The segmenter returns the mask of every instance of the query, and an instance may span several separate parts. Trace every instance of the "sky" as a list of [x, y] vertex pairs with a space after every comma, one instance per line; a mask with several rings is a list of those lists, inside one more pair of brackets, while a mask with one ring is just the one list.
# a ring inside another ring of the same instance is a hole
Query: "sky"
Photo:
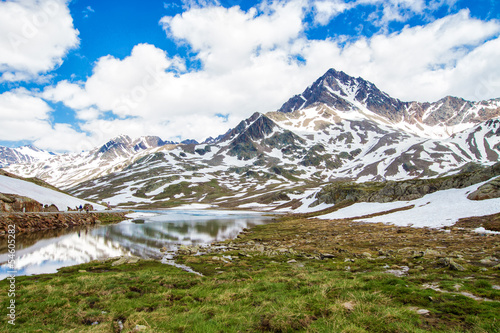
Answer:
[[493, 0], [294, 0], [269, 1], [183, 0], [172, 1], [105, 0], [0, 0], [0, 145], [14, 147], [29, 144], [54, 152], [78, 152], [94, 148], [121, 134], [135, 138], [144, 135], [155, 135], [167, 140], [204, 139], [222, 134], [255, 112], [275, 111], [294, 94], [299, 94], [330, 68], [370, 81], [393, 97], [406, 101], [432, 102], [449, 95], [475, 101], [500, 97], [500, 2]]

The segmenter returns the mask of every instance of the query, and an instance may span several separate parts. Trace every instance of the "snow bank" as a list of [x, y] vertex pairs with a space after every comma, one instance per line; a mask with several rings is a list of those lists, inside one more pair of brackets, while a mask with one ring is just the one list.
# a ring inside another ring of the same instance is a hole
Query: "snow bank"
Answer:
[[357, 218], [358, 221], [375, 223], [379, 222], [392, 224], [400, 226], [426, 227], [439, 228], [453, 225], [461, 218], [494, 214], [500, 212], [500, 198], [477, 201], [467, 199], [467, 195], [472, 192], [485, 183], [484, 182], [462, 189], [452, 189], [440, 191], [426, 195], [420, 199], [409, 201], [401, 201], [385, 203], [357, 203], [338, 211], [320, 216], [317, 218], [326, 219], [338, 219], [359, 217], [405, 207], [412, 205], [415, 206], [411, 209], [392, 213], [371, 218]]
[[18, 179], [0, 175], [0, 193], [15, 194], [31, 198], [45, 205], [46, 204], [50, 205], [53, 204], [57, 206], [59, 210], [63, 211], [67, 209], [68, 206], [73, 208], [76, 206], [83, 205], [86, 203], [92, 204], [95, 210], [104, 210], [106, 207], [74, 197], [69, 195], [40, 186], [33, 183]]
[[500, 232], [488, 230], [483, 227], [479, 227], [473, 230], [473, 231], [477, 233], [486, 234], [500, 234]]

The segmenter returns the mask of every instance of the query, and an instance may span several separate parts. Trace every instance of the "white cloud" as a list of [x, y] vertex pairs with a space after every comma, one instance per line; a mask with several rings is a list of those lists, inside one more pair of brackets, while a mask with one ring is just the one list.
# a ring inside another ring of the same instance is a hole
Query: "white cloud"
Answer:
[[85, 134], [76, 132], [67, 124], [56, 124], [53, 128], [50, 122], [50, 118], [52, 110], [49, 105], [40, 98], [32, 96], [30, 92], [24, 89], [18, 89], [0, 94], [0, 116], [2, 127], [2, 131], [0, 131], [0, 140], [9, 141], [16, 141], [29, 140], [33, 141], [38, 147], [56, 150], [67, 150], [72, 151], [78, 142], [85, 137]]
[[[215, 0], [181, 0], [182, 4], [182, 8], [185, 10], [189, 10], [195, 8], [200, 8], [212, 6], [218, 6], [220, 5], [219, 1]], [[164, 5], [165, 7], [165, 2]]]
[[27, 121], [31, 120], [42, 121], [49, 119], [49, 113], [52, 111], [48, 104], [39, 98], [31, 96], [29, 91], [22, 89], [18, 89], [13, 91], [7, 92], [0, 94], [0, 117], [2, 120], [2, 132], [7, 129], [4, 122], [7, 121]]
[[228, 9], [220, 7], [196, 8], [173, 17], [165, 17], [160, 21], [167, 32], [174, 39], [184, 41], [197, 53], [197, 57], [202, 63], [205, 71], [222, 73], [243, 66], [251, 65], [253, 55], [265, 53], [276, 48], [286, 48], [292, 39], [296, 38], [303, 29], [303, 6], [301, 2], [294, 1], [286, 3], [276, 3], [268, 6], [269, 15], [263, 14], [259, 15], [254, 7], [247, 12], [242, 11], [239, 7], [233, 7]]
[[428, 2], [421, 0], [358, 0], [354, 1], [336, 0], [313, 0], [311, 5], [313, 9], [315, 22], [321, 25], [325, 25], [329, 23], [331, 19], [342, 13], [356, 8], [362, 10], [360, 7], [370, 7], [370, 13], [367, 19], [374, 25], [386, 29], [388, 24], [392, 22], [404, 22], [415, 16], [420, 16], [432, 20], [432, 13], [436, 10], [445, 7], [450, 8], [455, 4], [457, 0], [436, 0]]
[[72, 19], [65, 0], [19, 0], [17, 1], [0, 1], [0, 51], [0, 81], [23, 81], [35, 79], [39, 75], [47, 72], [62, 64], [62, 58], [67, 54], [68, 50], [77, 46], [79, 42], [78, 37], [78, 31], [74, 29]]
[[342, 0], [321, 0], [319, 1], [315, 1], [312, 6], [314, 10], [315, 14], [314, 20], [321, 25], [325, 25], [329, 23], [331, 19], [344, 12], [347, 10], [351, 9], [357, 4], [353, 2], [349, 3]]

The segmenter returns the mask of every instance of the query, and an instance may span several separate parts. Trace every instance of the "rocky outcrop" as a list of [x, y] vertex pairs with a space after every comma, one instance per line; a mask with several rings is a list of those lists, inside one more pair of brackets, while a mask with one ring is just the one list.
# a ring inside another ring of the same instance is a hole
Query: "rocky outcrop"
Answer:
[[[427, 194], [433, 193], [439, 191], [454, 188], [464, 188], [485, 181], [494, 177], [500, 175], [500, 162], [490, 167], [477, 169], [473, 164], [464, 169], [470, 172], [463, 172], [457, 175], [432, 179], [414, 179], [402, 181], [370, 182], [361, 183], [347, 182], [338, 182], [325, 186], [316, 196], [315, 204], [325, 203], [328, 204], [335, 204], [347, 200], [355, 202], [385, 202], [414, 200], [422, 197]], [[476, 200], [498, 197], [500, 196], [500, 178], [497, 178], [482, 186], [476, 191], [468, 196], [469, 199]]]
[[495, 198], [499, 198], [500, 196], [500, 177], [498, 177], [481, 186], [475, 191], [472, 193], [468, 195], [468, 199], [473, 200], [482, 200]]
[[37, 201], [30, 198], [12, 194], [4, 194], [0, 193], [0, 212], [39, 212], [44, 211], [43, 205]]

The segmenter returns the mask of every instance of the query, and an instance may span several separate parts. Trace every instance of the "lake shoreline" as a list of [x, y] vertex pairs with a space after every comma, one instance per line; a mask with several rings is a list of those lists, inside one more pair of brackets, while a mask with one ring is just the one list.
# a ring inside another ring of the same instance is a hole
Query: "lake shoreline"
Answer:
[[127, 219], [125, 215], [129, 212], [95, 212], [55, 212], [51, 213], [43, 212], [24, 213], [16, 212], [0, 214], [0, 238], [5, 238], [9, 229], [9, 225], [15, 225], [16, 234], [21, 234], [34, 233], [45, 230], [62, 229], [78, 226], [106, 224], [120, 222]]

